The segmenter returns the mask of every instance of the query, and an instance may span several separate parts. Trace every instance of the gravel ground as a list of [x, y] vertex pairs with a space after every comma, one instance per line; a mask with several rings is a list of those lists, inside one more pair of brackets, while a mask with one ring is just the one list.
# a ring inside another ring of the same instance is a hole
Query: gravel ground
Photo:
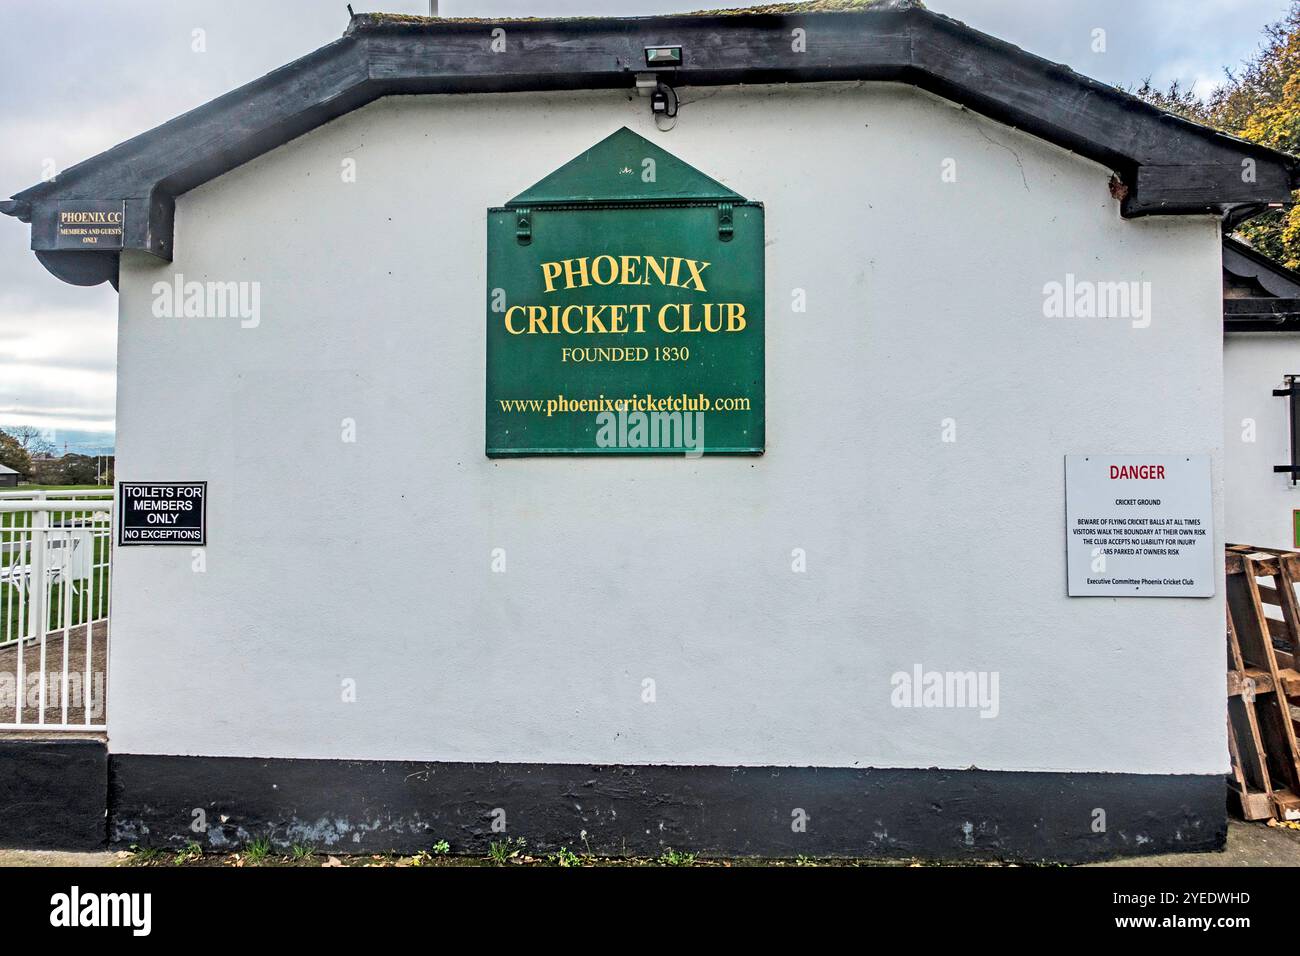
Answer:
[[[70, 628], [68, 642], [69, 702], [68, 721], [74, 723], [83, 723], [85, 714], [82, 701], [87, 652], [86, 630], [84, 626]], [[63, 631], [47, 634], [45, 647], [47, 676], [45, 719], [46, 723], [59, 723], [62, 717]], [[104, 694], [106, 667], [106, 622], [100, 622], [94, 626], [90, 647], [91, 673], [91, 723], [104, 723]], [[30, 641], [24, 643], [24, 683], [35, 688], [34, 676], [40, 672], [40, 642]], [[17, 675], [17, 644], [0, 649], [0, 672]], [[16, 702], [10, 693], [7, 699], [0, 699], [0, 722], [15, 722]], [[39, 714], [39, 698], [26, 700], [21, 722], [35, 724]]]

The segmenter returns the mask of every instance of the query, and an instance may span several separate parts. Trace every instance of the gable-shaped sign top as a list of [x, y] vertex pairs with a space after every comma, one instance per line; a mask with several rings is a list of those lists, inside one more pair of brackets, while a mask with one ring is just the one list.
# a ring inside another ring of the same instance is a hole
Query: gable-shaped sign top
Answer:
[[623, 127], [579, 155], [512, 199], [507, 205], [513, 207], [581, 202], [688, 201], [744, 202], [742, 196], [674, 156], [647, 139]]

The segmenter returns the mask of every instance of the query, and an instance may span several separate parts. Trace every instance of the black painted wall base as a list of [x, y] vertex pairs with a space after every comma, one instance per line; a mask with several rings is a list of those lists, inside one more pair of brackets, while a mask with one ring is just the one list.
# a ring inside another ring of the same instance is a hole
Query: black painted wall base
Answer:
[[484, 853], [492, 841], [523, 837], [531, 851], [545, 854], [562, 846], [608, 855], [658, 855], [667, 848], [709, 855], [780, 857], [829, 856], [1082, 861], [1121, 855], [1222, 849], [1226, 836], [1225, 784], [1223, 776], [1036, 773], [980, 771], [438, 763], [113, 755], [109, 767], [110, 841], [172, 847], [191, 840], [220, 851], [266, 835], [278, 846], [298, 843], [336, 852], [413, 852], [447, 839], [455, 853]]
[[101, 850], [106, 842], [107, 746], [102, 740], [77, 738], [48, 740], [0, 738], [0, 847], [51, 850]]

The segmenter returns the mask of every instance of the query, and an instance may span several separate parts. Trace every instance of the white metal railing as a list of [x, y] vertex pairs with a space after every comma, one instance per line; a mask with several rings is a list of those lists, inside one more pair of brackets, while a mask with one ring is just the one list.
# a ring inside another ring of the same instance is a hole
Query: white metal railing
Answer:
[[0, 730], [105, 730], [106, 721], [106, 674], [114, 497], [110, 489], [69, 492], [0, 492]]
[[115, 490], [109, 486], [98, 489], [86, 488], [68, 490], [48, 489], [34, 491], [21, 489], [4, 491], [0, 491], [0, 500], [51, 500], [74, 499], [91, 499], [112, 498]]

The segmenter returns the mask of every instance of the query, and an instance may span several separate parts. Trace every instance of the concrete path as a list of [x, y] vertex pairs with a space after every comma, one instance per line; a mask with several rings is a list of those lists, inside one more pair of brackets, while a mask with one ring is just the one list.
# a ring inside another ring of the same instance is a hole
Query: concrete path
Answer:
[[1171, 854], [1112, 861], [1091, 865], [1098, 866], [1176, 867], [1182, 866], [1203, 867], [1300, 867], [1300, 831], [1279, 827], [1269, 827], [1263, 824], [1230, 820], [1227, 847], [1223, 853], [1203, 853]]
[[0, 849], [0, 867], [98, 867], [119, 865], [124, 862], [125, 856], [120, 857], [118, 852], [73, 852], [16, 850]]

